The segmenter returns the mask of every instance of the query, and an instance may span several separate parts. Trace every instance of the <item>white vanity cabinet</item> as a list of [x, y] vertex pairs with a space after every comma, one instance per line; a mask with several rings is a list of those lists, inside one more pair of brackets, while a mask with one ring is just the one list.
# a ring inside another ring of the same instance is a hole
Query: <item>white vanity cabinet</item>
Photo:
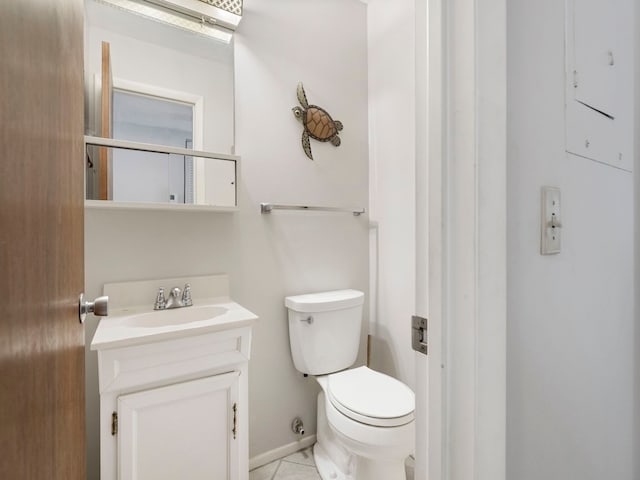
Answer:
[[238, 452], [237, 421], [239, 372], [228, 373], [119, 396], [117, 402], [117, 434], [118, 478], [122, 480], [147, 479], [238, 479]]
[[[114, 299], [115, 313], [100, 320], [90, 348], [97, 351], [100, 400], [100, 462], [101, 480], [248, 480], [248, 363], [250, 356], [252, 328], [258, 316], [228, 298], [228, 278], [224, 275], [171, 279], [105, 285], [104, 293]], [[154, 311], [152, 306], [142, 304], [141, 298], [152, 298], [160, 286], [184, 285], [189, 282], [194, 293], [193, 306], [169, 310]], [[206, 292], [210, 297], [199, 298], [197, 292]]]
[[250, 347], [251, 326], [149, 343], [98, 350], [100, 395], [101, 480], [173, 480], [178, 479], [201, 480], [248, 480], [248, 422], [247, 365]]

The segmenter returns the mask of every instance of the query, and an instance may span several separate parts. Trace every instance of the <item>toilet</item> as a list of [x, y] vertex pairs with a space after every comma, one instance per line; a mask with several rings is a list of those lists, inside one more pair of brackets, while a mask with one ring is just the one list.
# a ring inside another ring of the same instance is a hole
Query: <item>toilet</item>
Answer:
[[313, 450], [317, 468], [323, 480], [406, 480], [404, 461], [414, 450], [414, 415], [415, 399], [413, 391], [400, 381], [364, 366], [351, 368], [357, 357], [360, 340], [364, 294], [356, 290], [339, 290], [285, 297], [285, 305], [288, 309], [290, 345], [295, 368], [302, 373], [314, 376], [321, 388], [317, 401], [317, 441]]

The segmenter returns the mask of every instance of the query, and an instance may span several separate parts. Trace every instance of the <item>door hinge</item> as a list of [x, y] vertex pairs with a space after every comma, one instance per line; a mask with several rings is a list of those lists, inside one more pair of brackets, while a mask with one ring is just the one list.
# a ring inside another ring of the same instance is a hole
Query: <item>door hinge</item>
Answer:
[[232, 408], [233, 412], [233, 427], [232, 431], [233, 435], [233, 439], [236, 439], [237, 435], [237, 403], [234, 403]]
[[412, 318], [412, 347], [414, 350], [426, 355], [428, 354], [427, 330], [428, 324], [428, 320], [422, 317], [413, 315]]
[[117, 412], [113, 412], [112, 414], [111, 433], [112, 435], [116, 435], [118, 432], [118, 416]]
[[577, 70], [574, 70], [573, 73], [573, 86], [574, 88], [578, 88], [579, 84], [578, 78], [578, 74]]

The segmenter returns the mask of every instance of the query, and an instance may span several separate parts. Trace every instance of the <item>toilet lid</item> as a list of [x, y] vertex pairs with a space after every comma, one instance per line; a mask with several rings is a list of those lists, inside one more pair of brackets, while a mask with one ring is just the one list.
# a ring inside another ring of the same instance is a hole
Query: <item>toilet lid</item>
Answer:
[[370, 425], [379, 426], [397, 426], [406, 424], [414, 420], [415, 397], [413, 391], [403, 383], [389, 376], [372, 370], [365, 366], [329, 375], [327, 381], [328, 396], [331, 402], [340, 412], [356, 421]]

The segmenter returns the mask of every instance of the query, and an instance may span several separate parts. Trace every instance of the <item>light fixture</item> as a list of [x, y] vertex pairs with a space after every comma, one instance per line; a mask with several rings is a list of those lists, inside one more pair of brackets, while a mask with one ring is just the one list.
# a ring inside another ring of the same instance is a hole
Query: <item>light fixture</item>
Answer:
[[99, 0], [99, 1], [160, 22], [227, 43], [231, 42], [232, 34], [238, 25], [242, 17], [242, 0]]

